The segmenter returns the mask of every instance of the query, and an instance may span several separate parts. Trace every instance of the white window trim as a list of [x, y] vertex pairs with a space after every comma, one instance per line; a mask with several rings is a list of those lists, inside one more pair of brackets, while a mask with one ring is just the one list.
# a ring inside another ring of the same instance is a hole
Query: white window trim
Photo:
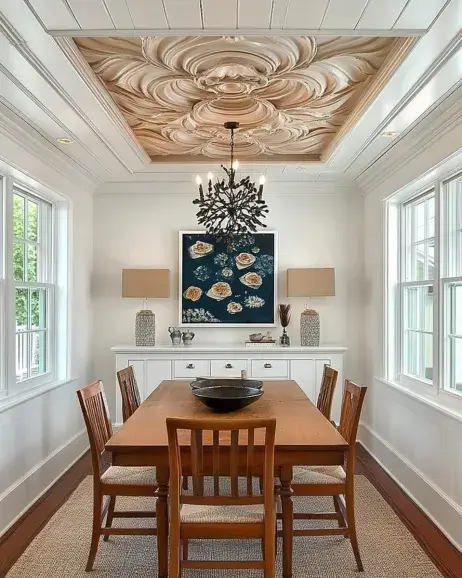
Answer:
[[[3, 253], [0, 257], [0, 298], [2, 305], [0, 316], [0, 409], [9, 407], [71, 381], [69, 373], [70, 340], [68, 330], [70, 309], [69, 288], [69, 268], [70, 248], [69, 219], [70, 203], [65, 197], [49, 189], [2, 163], [2, 180], [0, 212], [0, 226], [4, 223], [3, 238]], [[52, 298], [55, 303], [50, 309], [50, 323], [53, 328], [53, 335], [50, 372], [36, 378], [32, 378], [16, 383], [15, 360], [15, 326], [13, 265], [12, 252], [13, 242], [12, 219], [4, 218], [12, 213], [13, 191], [14, 186], [52, 204], [54, 212], [54, 220], [52, 230], [52, 249], [54, 260], [53, 282], [54, 288]]]
[[[444, 340], [444, 317], [441, 313], [445, 311], [446, 304], [444, 295], [439, 299], [443, 286], [443, 280], [440, 274], [441, 262], [441, 248], [442, 244], [440, 232], [441, 217], [442, 183], [460, 174], [462, 167], [462, 152], [457, 152], [446, 160], [383, 201], [384, 245], [383, 249], [384, 283], [383, 300], [384, 342], [382, 364], [382, 375], [375, 378], [379, 381], [396, 388], [405, 394], [453, 416], [462, 417], [462, 395], [443, 387], [444, 367], [442, 340]], [[399, 233], [402, 229], [400, 225], [399, 208], [402, 203], [418, 196], [433, 187], [435, 188], [435, 239], [438, 234], [438, 241], [435, 245], [435, 273], [434, 292], [435, 302], [440, 304], [434, 308], [433, 330], [439, 338], [434, 340], [433, 370], [433, 383], [400, 374], [398, 369], [401, 333], [399, 329], [399, 307], [397, 303], [397, 284], [400, 259], [396, 259], [396, 255], [401, 255]]]

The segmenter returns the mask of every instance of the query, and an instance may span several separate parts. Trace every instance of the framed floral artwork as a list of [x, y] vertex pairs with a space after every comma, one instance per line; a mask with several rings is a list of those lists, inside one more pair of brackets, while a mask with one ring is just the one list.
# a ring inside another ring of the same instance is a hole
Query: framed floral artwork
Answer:
[[277, 232], [262, 232], [238, 235], [231, 250], [225, 240], [218, 240], [214, 237], [203, 232], [191, 231], [180, 231], [179, 248], [179, 320], [181, 325], [196, 326], [218, 325], [231, 327], [242, 326], [276, 326], [277, 260]]

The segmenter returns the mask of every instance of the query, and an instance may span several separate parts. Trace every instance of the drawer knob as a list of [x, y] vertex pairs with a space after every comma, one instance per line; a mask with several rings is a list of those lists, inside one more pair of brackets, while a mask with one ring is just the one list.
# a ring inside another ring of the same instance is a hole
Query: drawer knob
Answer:
[[232, 369], [233, 367], [233, 365], [231, 363], [227, 363], [225, 366], [226, 369]]
[[194, 369], [195, 367], [195, 365], [191, 363], [190, 363], [185, 367], [188, 369]]
[[272, 364], [270, 363], [265, 363], [264, 366], [264, 368], [272, 368]]

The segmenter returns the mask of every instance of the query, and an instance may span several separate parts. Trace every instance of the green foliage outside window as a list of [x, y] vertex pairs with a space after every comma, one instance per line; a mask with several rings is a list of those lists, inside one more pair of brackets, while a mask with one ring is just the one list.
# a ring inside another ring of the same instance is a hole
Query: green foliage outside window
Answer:
[[[18, 194], [14, 194], [13, 201], [13, 232], [14, 236], [13, 255], [13, 273], [15, 281], [23, 281], [30, 282], [37, 281], [38, 259], [37, 249], [39, 214], [40, 208], [37, 202]], [[20, 288], [16, 288], [16, 326], [28, 326], [28, 307], [30, 301], [31, 311], [31, 326], [36, 327], [43, 326], [44, 304], [45, 295], [43, 290]]]

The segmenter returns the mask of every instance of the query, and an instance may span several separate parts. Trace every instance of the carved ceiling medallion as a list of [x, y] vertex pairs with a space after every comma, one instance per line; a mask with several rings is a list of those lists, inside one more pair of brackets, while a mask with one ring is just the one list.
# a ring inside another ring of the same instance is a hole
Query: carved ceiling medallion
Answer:
[[75, 42], [95, 73], [102, 81], [148, 154], [154, 160], [165, 160], [166, 155], [197, 160], [201, 157], [226, 159], [229, 149], [229, 136], [222, 123], [230, 119], [238, 121], [241, 127], [236, 133], [236, 157], [245, 159], [303, 157], [313, 160], [319, 157], [350, 115], [397, 42], [395, 38], [347, 37], [238, 37], [203, 36], [199, 37], [95, 38], [76, 38]]

